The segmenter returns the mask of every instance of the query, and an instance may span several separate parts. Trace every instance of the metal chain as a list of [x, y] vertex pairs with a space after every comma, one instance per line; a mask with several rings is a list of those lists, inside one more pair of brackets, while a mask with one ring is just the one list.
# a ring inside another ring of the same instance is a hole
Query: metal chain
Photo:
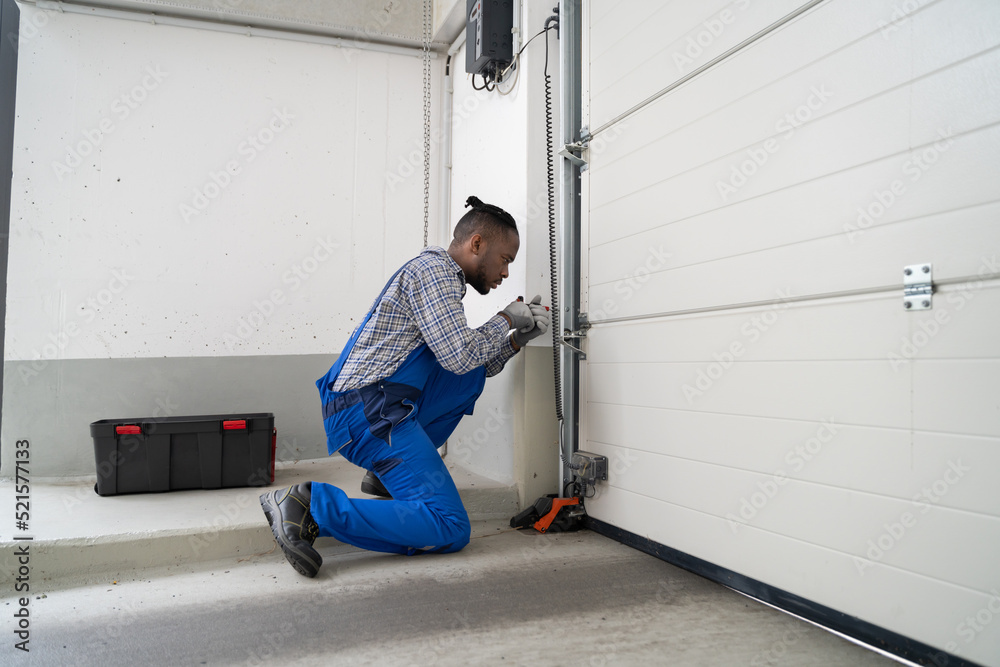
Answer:
[[429, 219], [430, 172], [431, 104], [431, 76], [430, 47], [432, 35], [432, 0], [424, 0], [423, 11], [423, 105], [424, 133], [423, 137], [424, 199], [424, 230], [423, 243], [424, 247], [428, 247]]

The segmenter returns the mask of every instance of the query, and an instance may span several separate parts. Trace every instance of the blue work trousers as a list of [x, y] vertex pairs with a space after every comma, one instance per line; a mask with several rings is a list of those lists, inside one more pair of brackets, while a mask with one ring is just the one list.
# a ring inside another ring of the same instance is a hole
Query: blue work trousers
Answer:
[[376, 473], [394, 500], [352, 499], [334, 485], [312, 482], [311, 512], [321, 534], [368, 550], [409, 555], [432, 552], [447, 553], [460, 550], [470, 542], [470, 522], [456, 487], [437, 450], [453, 432], [463, 415], [470, 414], [485, 385], [485, 366], [460, 376], [441, 367], [425, 345], [421, 347], [390, 377], [360, 391], [337, 393], [328, 390], [332, 383], [327, 377], [327, 392], [323, 391], [323, 379], [318, 382], [325, 404], [324, 415], [331, 453], [336, 450], [357, 466]]

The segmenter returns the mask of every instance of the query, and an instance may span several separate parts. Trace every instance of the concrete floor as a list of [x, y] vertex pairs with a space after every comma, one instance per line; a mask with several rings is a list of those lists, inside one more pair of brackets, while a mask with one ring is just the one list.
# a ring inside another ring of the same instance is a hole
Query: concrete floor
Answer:
[[[473, 542], [460, 554], [406, 557], [367, 553], [339, 544], [322, 547], [325, 563], [315, 580], [297, 575], [278, 552], [139, 571], [131, 579], [75, 585], [67, 581], [31, 600], [31, 665], [39, 665], [575, 665], [797, 665], [836, 666], [893, 665], [893, 661], [650, 556], [590, 532], [555, 535], [509, 531], [502, 522], [476, 522]], [[0, 647], [3, 664], [10, 664], [11, 639]], [[9, 596], [0, 605], [17, 605]]]

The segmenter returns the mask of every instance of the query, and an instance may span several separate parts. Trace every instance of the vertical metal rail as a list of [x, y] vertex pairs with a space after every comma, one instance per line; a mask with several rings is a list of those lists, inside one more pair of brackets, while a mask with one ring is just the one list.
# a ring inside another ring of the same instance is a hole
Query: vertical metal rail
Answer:
[[[575, 331], [579, 329], [580, 285], [580, 225], [581, 201], [580, 168], [563, 156], [559, 165], [561, 200], [559, 223], [559, 271], [561, 322], [563, 330]], [[582, 77], [581, 45], [582, 29], [582, 15], [581, 0], [560, 0], [559, 48], [560, 52], [560, 141], [562, 146], [580, 141], [582, 105], [581, 91]], [[572, 475], [566, 465], [571, 459], [572, 453], [578, 449], [579, 431], [579, 359], [574, 351], [563, 345], [561, 351], [562, 400], [564, 419], [561, 425], [560, 441], [562, 464], [560, 468], [560, 495], [565, 495], [565, 488], [572, 480]]]

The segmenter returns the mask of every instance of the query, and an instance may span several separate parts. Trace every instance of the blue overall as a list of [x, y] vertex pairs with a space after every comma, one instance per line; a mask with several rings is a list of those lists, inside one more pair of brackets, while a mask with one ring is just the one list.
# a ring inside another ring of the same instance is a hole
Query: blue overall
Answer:
[[396, 272], [326, 375], [318, 380], [330, 455], [339, 451], [349, 462], [376, 473], [394, 500], [352, 499], [336, 486], [313, 481], [310, 510], [322, 536], [331, 536], [343, 542], [369, 550], [410, 555], [433, 552], [444, 553], [458, 551], [469, 543], [471, 526], [456, 487], [437, 450], [452, 433], [463, 416], [471, 413], [486, 381], [485, 365], [461, 376], [442, 368], [426, 344], [419, 345], [392, 375], [373, 384], [346, 392], [335, 392], [331, 389], [359, 336], [399, 271]]

